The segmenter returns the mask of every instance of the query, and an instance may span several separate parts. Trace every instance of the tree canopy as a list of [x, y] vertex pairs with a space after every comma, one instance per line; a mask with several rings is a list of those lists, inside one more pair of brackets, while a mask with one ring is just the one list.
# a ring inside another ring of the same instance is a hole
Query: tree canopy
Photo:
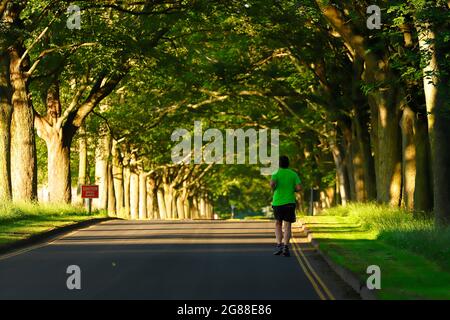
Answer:
[[[357, 202], [376, 201], [417, 211], [434, 212], [438, 224], [450, 223], [450, 153], [445, 143], [449, 137], [450, 3], [442, 0], [378, 1], [379, 17], [367, 9], [373, 4], [367, 1], [277, 0], [217, 1], [213, 0], [125, 1], [0, 0], [0, 154], [0, 198], [7, 200], [35, 200], [38, 189], [44, 189], [49, 201], [78, 201], [71, 187], [93, 182], [100, 185], [100, 198], [95, 205], [119, 216], [137, 218], [195, 218], [228, 213], [232, 204], [242, 211], [259, 212], [270, 205], [269, 177], [260, 175], [259, 165], [174, 164], [170, 153], [176, 142], [171, 139], [173, 131], [182, 127], [193, 134], [194, 121], [201, 121], [203, 128], [257, 130], [280, 130], [280, 153], [290, 156], [293, 169], [299, 173], [305, 191], [297, 197], [304, 210], [312, 188], [318, 190], [320, 207]], [[80, 9], [80, 28], [68, 28], [74, 11], [68, 10], [70, 4]], [[380, 28], [369, 28], [368, 22], [380, 17]]]

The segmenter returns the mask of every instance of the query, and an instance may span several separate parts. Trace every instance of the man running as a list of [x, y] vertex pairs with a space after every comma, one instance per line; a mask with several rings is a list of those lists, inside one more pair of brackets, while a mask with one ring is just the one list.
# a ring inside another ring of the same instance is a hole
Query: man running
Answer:
[[[289, 243], [291, 235], [291, 224], [296, 221], [295, 209], [296, 207], [296, 201], [295, 192], [301, 190], [300, 180], [296, 172], [288, 168], [289, 166], [289, 160], [287, 156], [280, 156], [279, 163], [280, 168], [273, 174], [270, 184], [272, 189], [274, 192], [272, 204], [276, 221], [275, 228], [277, 247], [274, 255], [281, 255], [288, 257], [290, 256], [289, 247]], [[282, 231], [283, 220], [284, 222], [284, 236]]]

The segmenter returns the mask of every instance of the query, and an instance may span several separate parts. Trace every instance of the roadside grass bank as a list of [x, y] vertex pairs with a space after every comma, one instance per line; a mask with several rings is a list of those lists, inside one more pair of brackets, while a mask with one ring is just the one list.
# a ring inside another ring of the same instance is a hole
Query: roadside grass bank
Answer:
[[219, 214], [219, 218], [225, 220], [262, 220], [273, 219], [273, 214], [271, 214], [267, 215], [259, 212], [238, 212], [236, 213], [235, 213], [233, 217], [232, 217], [231, 213], [223, 213]]
[[107, 217], [107, 213], [103, 212], [95, 211], [90, 214], [84, 208], [65, 204], [48, 204], [26, 203], [0, 203], [0, 246], [10, 244], [16, 241], [26, 239], [33, 235], [52, 230], [56, 228], [95, 218], [102, 218]]
[[364, 284], [369, 276], [366, 272], [368, 265], [378, 265], [381, 270], [381, 290], [377, 290], [376, 294], [379, 299], [450, 299], [450, 228], [436, 228], [431, 216], [415, 214], [402, 210], [374, 204], [352, 204], [345, 207], [331, 208], [316, 216], [302, 216], [298, 218], [312, 233], [313, 238], [317, 240], [322, 251], [326, 254], [336, 263], [352, 271]]

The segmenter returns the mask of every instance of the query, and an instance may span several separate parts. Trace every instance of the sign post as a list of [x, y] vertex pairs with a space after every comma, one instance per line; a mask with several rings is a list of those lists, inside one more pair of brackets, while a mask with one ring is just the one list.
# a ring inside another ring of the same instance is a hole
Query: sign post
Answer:
[[89, 214], [91, 214], [92, 208], [92, 199], [100, 197], [99, 196], [99, 186], [97, 185], [82, 185], [81, 190], [81, 195], [83, 199], [88, 199], [88, 208]]

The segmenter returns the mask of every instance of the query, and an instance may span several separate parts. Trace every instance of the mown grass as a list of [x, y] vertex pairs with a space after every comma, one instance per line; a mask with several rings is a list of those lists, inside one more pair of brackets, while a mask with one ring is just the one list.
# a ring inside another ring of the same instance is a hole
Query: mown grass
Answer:
[[338, 207], [327, 210], [320, 215], [312, 217], [307, 216], [299, 218], [313, 233], [313, 237], [319, 241], [321, 249], [337, 263], [354, 272], [363, 282], [368, 276], [366, 272], [367, 266], [374, 264], [380, 266], [382, 274], [382, 289], [376, 293], [381, 299], [450, 299], [450, 228], [439, 228], [435, 226], [432, 218], [424, 215], [417, 215], [398, 209], [372, 204], [353, 204], [346, 207]]
[[107, 217], [106, 213], [97, 211], [90, 214], [82, 207], [73, 206], [64, 204], [48, 204], [26, 203], [0, 203], [0, 246], [9, 244], [15, 241], [25, 239], [35, 234], [51, 230], [55, 228], [64, 226], [94, 218]]
[[269, 215], [269, 216], [259, 213], [250, 213], [246, 212], [248, 213], [236, 213], [232, 219], [231, 214], [232, 213], [223, 213], [219, 215], [220, 218], [225, 220], [261, 220], [272, 219], [274, 215]]

